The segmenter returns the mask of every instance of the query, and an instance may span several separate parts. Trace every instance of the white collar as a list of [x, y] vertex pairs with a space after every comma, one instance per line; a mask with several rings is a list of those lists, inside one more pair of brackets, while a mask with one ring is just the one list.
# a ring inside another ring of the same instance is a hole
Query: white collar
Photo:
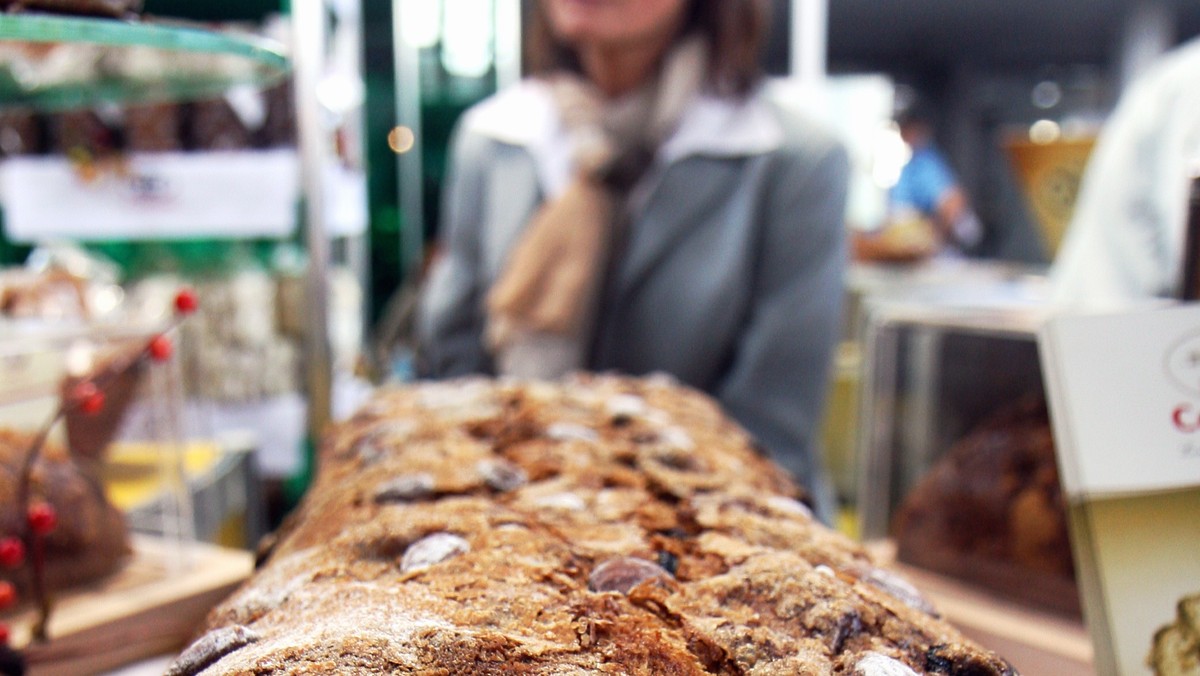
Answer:
[[[467, 129], [501, 142], [526, 148], [533, 157], [541, 185], [550, 197], [559, 194], [570, 178], [569, 144], [547, 87], [540, 81], [528, 79], [497, 94], [471, 109], [463, 120]], [[660, 148], [658, 161], [668, 164], [689, 156], [739, 157], [766, 153], [778, 148], [783, 141], [783, 129], [763, 97], [753, 95], [741, 102], [702, 94], [685, 111], [676, 130]]]

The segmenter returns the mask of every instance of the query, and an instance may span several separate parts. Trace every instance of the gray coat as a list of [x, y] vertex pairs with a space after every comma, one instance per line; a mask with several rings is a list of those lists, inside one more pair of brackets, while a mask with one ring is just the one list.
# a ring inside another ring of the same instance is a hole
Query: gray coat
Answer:
[[[820, 472], [815, 453], [832, 354], [839, 335], [846, 254], [843, 215], [849, 168], [846, 152], [833, 136], [765, 91], [743, 104], [710, 101], [709, 110], [681, 123], [678, 136], [692, 139], [664, 145], [656, 166], [635, 193], [635, 209], [624, 252], [605, 291], [589, 368], [635, 374], [665, 372], [716, 397], [776, 460], [815, 490]], [[492, 371], [492, 363], [481, 341], [483, 296], [499, 272], [512, 243], [546, 193], [555, 191], [554, 154], [537, 137], [554, 137], [554, 111], [505, 115], [486, 105], [464, 119], [455, 135], [444, 213], [443, 254], [431, 273], [421, 306], [419, 373], [430, 378]], [[504, 125], [520, 127], [524, 120], [532, 131], [524, 137]]]

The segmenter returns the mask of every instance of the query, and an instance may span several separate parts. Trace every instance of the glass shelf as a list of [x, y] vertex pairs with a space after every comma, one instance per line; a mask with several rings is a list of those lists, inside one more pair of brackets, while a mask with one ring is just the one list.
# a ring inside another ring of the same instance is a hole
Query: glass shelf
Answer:
[[265, 88], [281, 80], [289, 70], [288, 58], [278, 44], [254, 35], [215, 31], [182, 24], [30, 14], [0, 15], [0, 106], [52, 111], [95, 106], [102, 103], [127, 104], [193, 100], [218, 97], [233, 86], [243, 84]]

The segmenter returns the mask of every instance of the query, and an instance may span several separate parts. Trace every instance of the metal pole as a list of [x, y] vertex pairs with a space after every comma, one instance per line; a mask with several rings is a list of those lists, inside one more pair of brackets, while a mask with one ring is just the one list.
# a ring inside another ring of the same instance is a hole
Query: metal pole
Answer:
[[306, 284], [307, 305], [305, 351], [305, 380], [308, 398], [308, 431], [314, 443], [320, 438], [331, 418], [332, 380], [331, 351], [328, 330], [328, 275], [330, 263], [330, 243], [327, 235], [323, 171], [327, 160], [329, 137], [317, 95], [326, 57], [326, 9], [324, 0], [292, 0], [293, 37], [292, 54], [295, 83], [295, 97], [304, 209], [305, 237], [308, 253]]
[[791, 76], [803, 85], [820, 85], [824, 80], [826, 75], [828, 20], [828, 0], [791, 0], [790, 60]]
[[1178, 27], [1176, 12], [1165, 0], [1143, 0], [1134, 4], [1125, 17], [1120, 38], [1117, 66], [1117, 81], [1122, 91], [1135, 80], [1149, 65], [1155, 61], [1174, 44]]
[[[362, 13], [362, 0], [342, 0], [339, 21], [353, 26], [348, 33], [352, 51], [356, 56], [353, 68], [353, 76], [361, 82], [364, 89], [362, 102], [346, 113], [347, 119], [343, 123], [349, 131], [348, 137], [355, 147], [350, 151], [351, 163], [356, 172], [365, 172], [367, 148], [365, 144], [365, 106], [364, 21]], [[364, 336], [370, 335], [371, 325], [368, 308], [371, 286], [369, 216], [363, 231], [347, 238], [344, 257], [340, 259], [354, 274], [363, 293], [359, 307], [360, 327]], [[369, 207], [364, 203], [364, 210]]]
[[415, 140], [411, 149], [397, 157], [398, 169], [398, 189], [400, 198], [401, 226], [401, 259], [406, 277], [420, 264], [424, 242], [424, 197], [422, 151], [420, 48], [409, 44], [402, 38], [406, 9], [414, 2], [427, 2], [430, 0], [393, 0], [393, 30], [396, 88], [396, 122], [411, 129]]

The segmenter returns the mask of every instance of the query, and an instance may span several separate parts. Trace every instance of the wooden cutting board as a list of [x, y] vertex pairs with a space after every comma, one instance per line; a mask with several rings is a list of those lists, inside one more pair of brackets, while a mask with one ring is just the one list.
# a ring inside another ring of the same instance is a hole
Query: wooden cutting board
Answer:
[[50, 642], [28, 646], [33, 614], [27, 611], [5, 620], [13, 627], [13, 645], [26, 650], [30, 676], [78, 676], [101, 673], [148, 657], [177, 652], [191, 639], [208, 611], [234, 590], [253, 570], [252, 552], [228, 549], [195, 542], [175, 550], [160, 538], [134, 537], [132, 558], [123, 570], [99, 584], [70, 591], [58, 597], [49, 626]]

